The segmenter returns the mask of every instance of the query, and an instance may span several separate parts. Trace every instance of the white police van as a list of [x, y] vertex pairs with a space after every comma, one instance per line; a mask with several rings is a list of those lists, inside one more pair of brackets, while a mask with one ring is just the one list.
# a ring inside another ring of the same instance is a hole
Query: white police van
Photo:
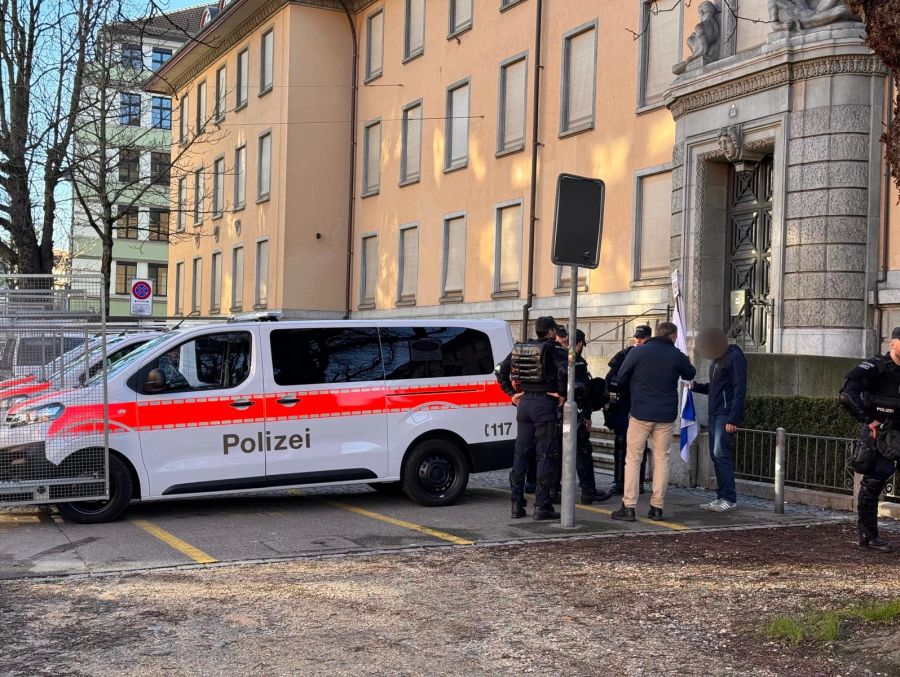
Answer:
[[[505, 321], [395, 321], [245, 321], [177, 329], [152, 340], [109, 369], [109, 500], [58, 503], [59, 511], [70, 520], [87, 523], [109, 521], [121, 516], [131, 499], [158, 500], [319, 485], [363, 483], [401, 487], [411, 499], [427, 507], [454, 504], [466, 488], [470, 473], [510, 467], [515, 435], [515, 410], [492, 376], [495, 364], [512, 350], [512, 336]], [[97, 442], [103, 407], [77, 405], [86, 398], [63, 392], [32, 401], [9, 412], [0, 435], [0, 459], [12, 438], [20, 441], [27, 430], [31, 444], [19, 445], [30, 457], [19, 462], [61, 468]], [[103, 388], [100, 375], [83, 387]]]

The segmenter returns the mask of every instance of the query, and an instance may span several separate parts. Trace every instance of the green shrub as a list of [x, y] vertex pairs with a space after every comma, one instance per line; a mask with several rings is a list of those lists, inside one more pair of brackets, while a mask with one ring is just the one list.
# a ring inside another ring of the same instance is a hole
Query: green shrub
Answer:
[[791, 396], [747, 396], [743, 426], [750, 429], [772, 431], [781, 426], [789, 433], [835, 437], [854, 438], [858, 436], [860, 424], [852, 418], [840, 404], [836, 397], [830, 398]]

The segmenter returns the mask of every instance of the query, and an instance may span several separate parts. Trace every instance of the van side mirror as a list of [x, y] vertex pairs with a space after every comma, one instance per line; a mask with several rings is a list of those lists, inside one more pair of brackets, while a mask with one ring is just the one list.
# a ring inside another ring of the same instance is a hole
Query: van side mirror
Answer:
[[150, 370], [143, 385], [143, 393], [153, 393], [162, 392], [166, 387], [166, 381], [165, 376], [159, 368]]

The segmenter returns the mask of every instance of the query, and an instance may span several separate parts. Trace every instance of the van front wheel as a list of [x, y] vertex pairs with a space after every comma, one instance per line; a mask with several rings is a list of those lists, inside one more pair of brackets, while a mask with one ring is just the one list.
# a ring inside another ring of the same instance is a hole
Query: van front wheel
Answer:
[[67, 502], [56, 504], [57, 509], [64, 518], [72, 522], [83, 524], [93, 524], [114, 521], [123, 514], [130, 502], [133, 490], [133, 482], [129, 470], [121, 459], [110, 453], [109, 458], [109, 496], [106, 500]]
[[457, 501], [467, 487], [469, 472], [464, 454], [454, 443], [439, 439], [422, 441], [411, 450], [404, 464], [402, 483], [408, 498], [421, 505], [430, 507], [452, 505]]

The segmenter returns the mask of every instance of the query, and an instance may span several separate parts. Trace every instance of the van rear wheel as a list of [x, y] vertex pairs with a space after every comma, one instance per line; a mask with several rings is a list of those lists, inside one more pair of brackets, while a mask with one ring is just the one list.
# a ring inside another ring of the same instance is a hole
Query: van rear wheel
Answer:
[[109, 454], [109, 499], [97, 501], [84, 501], [57, 503], [56, 506], [62, 516], [69, 521], [76, 523], [89, 524], [108, 522], [114, 521], [124, 513], [130, 502], [133, 490], [133, 483], [131, 475], [124, 462], [117, 456]]
[[455, 443], [441, 439], [434, 439], [421, 442], [412, 449], [405, 461], [402, 476], [403, 488], [409, 498], [420, 505], [431, 507], [451, 505], [457, 501], [467, 486], [469, 474], [467, 462], [463, 453]]

